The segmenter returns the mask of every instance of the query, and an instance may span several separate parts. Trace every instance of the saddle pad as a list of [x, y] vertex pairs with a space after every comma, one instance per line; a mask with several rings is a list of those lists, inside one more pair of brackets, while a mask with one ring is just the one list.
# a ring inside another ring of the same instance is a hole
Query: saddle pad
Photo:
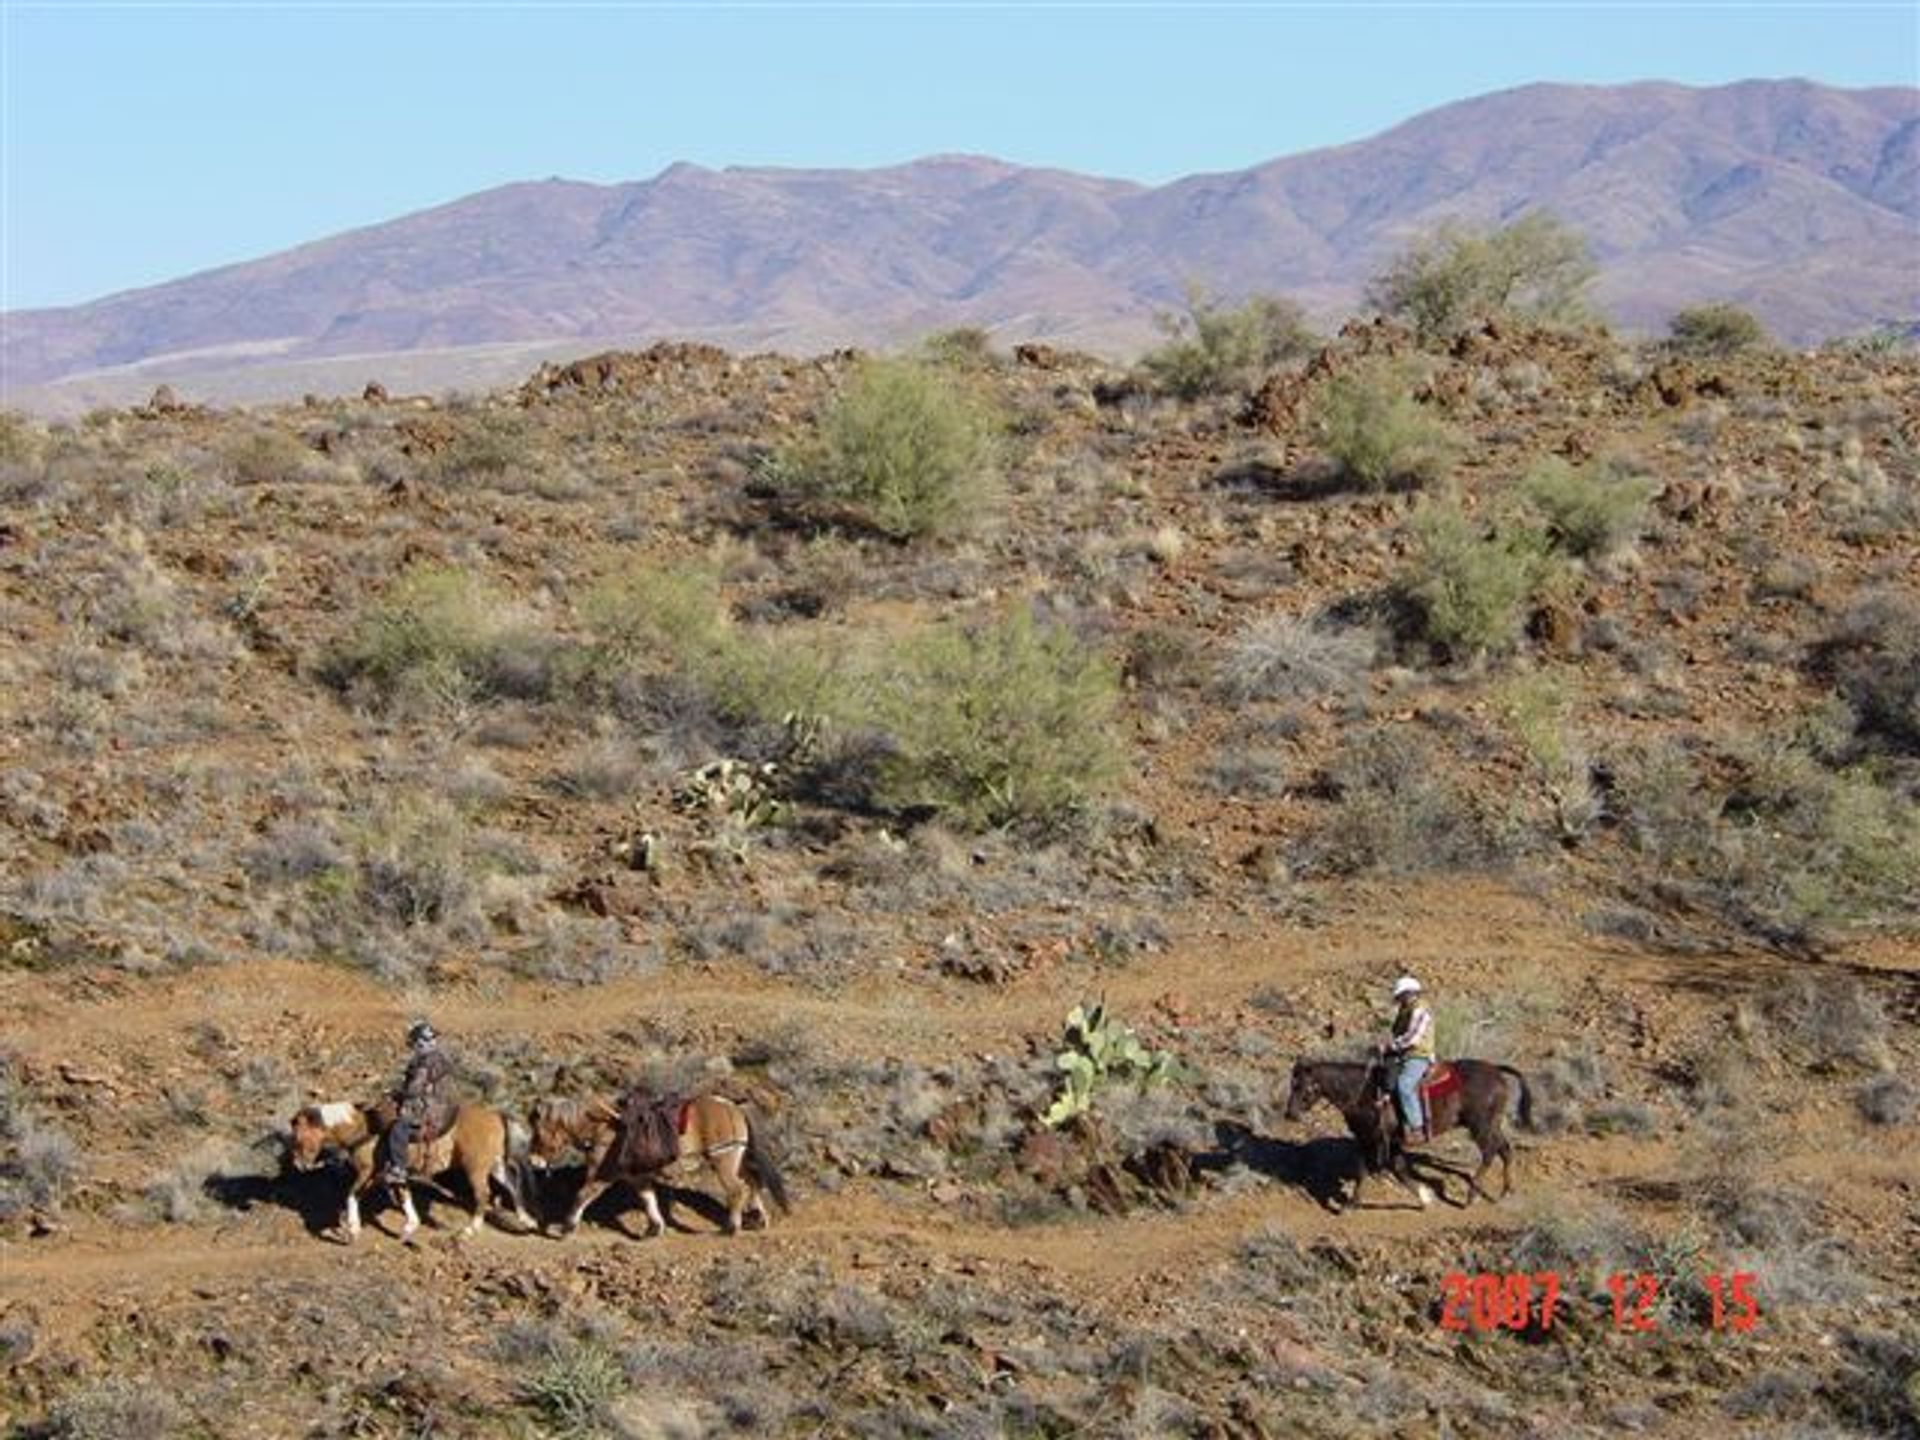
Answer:
[[1443, 1097], [1462, 1087], [1464, 1082], [1458, 1070], [1452, 1063], [1443, 1061], [1435, 1064], [1422, 1082], [1420, 1088], [1422, 1095], [1429, 1101]]

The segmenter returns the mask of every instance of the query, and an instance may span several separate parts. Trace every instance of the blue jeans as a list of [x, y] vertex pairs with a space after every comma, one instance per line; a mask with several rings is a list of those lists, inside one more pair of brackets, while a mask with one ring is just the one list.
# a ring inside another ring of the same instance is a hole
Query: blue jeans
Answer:
[[1401, 1062], [1395, 1083], [1403, 1121], [1408, 1130], [1419, 1131], [1424, 1130], [1424, 1118], [1418, 1087], [1433, 1062], [1423, 1057], [1408, 1057]]

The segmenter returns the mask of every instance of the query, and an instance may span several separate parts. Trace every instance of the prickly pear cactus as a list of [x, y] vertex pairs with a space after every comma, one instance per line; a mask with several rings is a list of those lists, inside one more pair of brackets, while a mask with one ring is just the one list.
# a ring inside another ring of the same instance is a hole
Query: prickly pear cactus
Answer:
[[1055, 1067], [1061, 1074], [1061, 1090], [1043, 1118], [1048, 1127], [1057, 1127], [1089, 1111], [1099, 1088], [1113, 1081], [1132, 1083], [1142, 1087], [1165, 1083], [1172, 1075], [1176, 1064], [1170, 1052], [1149, 1050], [1131, 1029], [1107, 1013], [1103, 1003], [1089, 1008], [1077, 1005], [1068, 1015], [1064, 1034], [1065, 1048], [1055, 1056]]

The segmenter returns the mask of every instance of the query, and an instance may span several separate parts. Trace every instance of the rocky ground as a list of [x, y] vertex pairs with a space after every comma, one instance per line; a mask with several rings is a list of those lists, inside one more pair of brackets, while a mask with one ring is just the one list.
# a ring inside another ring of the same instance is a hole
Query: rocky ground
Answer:
[[[669, 346], [543, 370], [516, 391], [454, 402], [392, 397], [218, 414], [168, 403], [0, 433], [0, 1410], [18, 1435], [1399, 1435], [1920, 1433], [1920, 1036], [1920, 362], [1862, 350], [1688, 361], [1593, 334], [1484, 329], [1426, 355], [1390, 327], [1359, 326], [1260, 386], [1182, 402], [1089, 357], [948, 344], [930, 371], [993, 414], [1000, 479], [942, 536], [903, 540], [793, 502], [782, 476], [860, 365]], [[389, 1084], [416, 1014], [450, 1037], [470, 1093], [512, 1107], [633, 1078], [713, 1086], [751, 1104], [796, 1197], [770, 1231], [722, 1238], [708, 1180], [686, 1177], [669, 1236], [637, 1241], [638, 1213], [607, 1205], [567, 1242], [491, 1229], [462, 1246], [444, 1199], [422, 1245], [398, 1245], [389, 1212], [352, 1248], [328, 1242], [339, 1177], [283, 1175], [278, 1142], [294, 1107]], [[1536, 1090], [1511, 1198], [1421, 1209], [1383, 1182], [1350, 1206], [1338, 1116], [1283, 1116], [1294, 1058], [1352, 1053], [1382, 1028], [1386, 985], [1410, 968], [1434, 987], [1445, 1048], [1520, 1065]], [[872, 782], [914, 742], [898, 708], [920, 637], [1017, 613], [1107, 664], [1112, 713], [1034, 719], [1023, 797], [1098, 729], [1108, 745], [1067, 804], [1005, 817], [904, 800]], [[1562, 510], [1512, 632], [1481, 648], [1435, 638], [1424, 508], [1451, 494], [1470, 523], [1509, 535], [1544, 456], [1638, 497], [1604, 543], [1580, 547]], [[1451, 467], [1368, 485], [1330, 458], [1322, 399], [1345, 378], [1392, 372], [1420, 414], [1453, 427]], [[1048, 1127], [1067, 1011], [1096, 999], [1178, 1066], [1161, 1085], [1107, 1084], [1084, 1121]], [[1451, 1329], [1449, 1274], [1560, 1276], [1553, 1326]], [[1751, 1275], [1759, 1324], [1716, 1329], [1711, 1276]], [[1617, 1326], [1610, 1276], [1659, 1276], [1649, 1331]], [[711, 788], [718, 759], [751, 793]]]

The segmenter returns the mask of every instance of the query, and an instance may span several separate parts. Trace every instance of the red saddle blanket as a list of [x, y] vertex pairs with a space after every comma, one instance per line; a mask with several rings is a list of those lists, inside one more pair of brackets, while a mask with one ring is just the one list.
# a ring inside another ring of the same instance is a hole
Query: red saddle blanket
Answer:
[[1450, 1062], [1438, 1061], [1430, 1069], [1420, 1084], [1420, 1093], [1430, 1109], [1433, 1102], [1461, 1088], [1464, 1082], [1456, 1066]]

